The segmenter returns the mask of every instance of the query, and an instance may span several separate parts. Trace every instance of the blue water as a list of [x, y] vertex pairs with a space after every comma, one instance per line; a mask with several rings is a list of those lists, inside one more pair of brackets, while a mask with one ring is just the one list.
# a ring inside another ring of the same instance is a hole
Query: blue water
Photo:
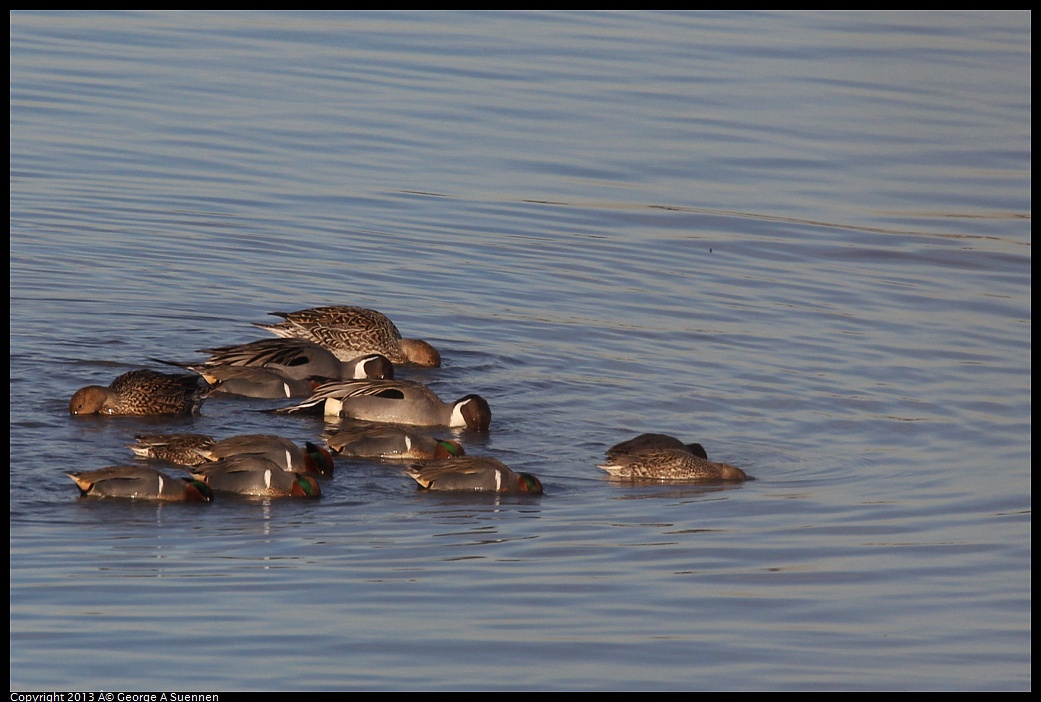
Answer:
[[[15, 13], [10, 16], [11, 102], [11, 688], [20, 690], [473, 689], [1031, 689], [1031, 14], [1018, 13], [302, 13]], [[64, 473], [132, 461], [127, 445], [141, 431], [264, 432], [313, 441], [328, 428], [318, 419], [258, 412], [278, 403], [211, 398], [198, 418], [70, 418], [66, 406], [73, 391], [159, 359], [194, 360], [198, 349], [262, 338], [268, 313], [328, 304], [360, 305], [385, 311], [406, 335], [431, 341], [445, 358], [442, 369], [405, 371], [450, 398], [477, 391], [491, 402], [494, 423], [488, 435], [458, 434], [465, 447], [541, 477], [543, 498], [423, 494], [399, 468], [341, 459], [319, 502], [219, 500], [210, 506], [83, 500]], [[596, 467], [609, 445], [646, 430], [676, 434], [758, 478], [742, 485], [617, 485]]]

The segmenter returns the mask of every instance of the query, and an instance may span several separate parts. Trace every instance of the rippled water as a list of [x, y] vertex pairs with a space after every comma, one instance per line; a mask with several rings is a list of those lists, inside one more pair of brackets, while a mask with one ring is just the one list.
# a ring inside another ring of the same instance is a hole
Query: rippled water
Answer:
[[[11, 15], [11, 689], [45, 689], [1029, 689], [1031, 685], [1031, 15], [1027, 13], [16, 13]], [[81, 500], [63, 472], [128, 462], [135, 432], [188, 430], [220, 435], [266, 431], [302, 441], [322, 434], [321, 420], [258, 413], [272, 402], [213, 399], [192, 419], [69, 418], [70, 394], [158, 358], [196, 359], [196, 349], [257, 339], [268, 313], [325, 304], [373, 306], [442, 351], [444, 368], [410, 373], [448, 398], [479, 391], [495, 413], [489, 435], [460, 434], [467, 447], [542, 477], [543, 498], [424, 495], [396, 468], [342, 460], [322, 500], [160, 505]], [[621, 486], [595, 468], [608, 445], [642, 431], [672, 432], [758, 478], [733, 486]]]

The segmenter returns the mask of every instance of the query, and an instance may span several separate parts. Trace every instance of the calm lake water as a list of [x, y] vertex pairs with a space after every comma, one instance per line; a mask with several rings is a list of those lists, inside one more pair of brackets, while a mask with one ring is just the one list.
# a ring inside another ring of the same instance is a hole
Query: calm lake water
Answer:
[[[10, 565], [11, 688], [20, 690], [473, 689], [1031, 689], [1031, 15], [1027, 13], [370, 13], [15, 13], [10, 16], [11, 404]], [[212, 398], [195, 419], [70, 418], [66, 404], [74, 391], [160, 359], [199, 360], [197, 349], [264, 338], [268, 313], [326, 304], [364, 305], [388, 313], [405, 335], [430, 340], [446, 359], [442, 369], [406, 372], [450, 398], [477, 391], [494, 410], [488, 435], [458, 434], [470, 453], [489, 453], [545, 482], [541, 499], [420, 493], [399, 468], [341, 460], [320, 501], [218, 499], [211, 506], [83, 500], [64, 473], [131, 461], [126, 445], [141, 431], [270, 432], [303, 442], [325, 431], [321, 419], [258, 413], [279, 403]], [[703, 443], [712, 457], [741, 466], [758, 480], [730, 486], [613, 484], [596, 466], [608, 445], [648, 430]]]

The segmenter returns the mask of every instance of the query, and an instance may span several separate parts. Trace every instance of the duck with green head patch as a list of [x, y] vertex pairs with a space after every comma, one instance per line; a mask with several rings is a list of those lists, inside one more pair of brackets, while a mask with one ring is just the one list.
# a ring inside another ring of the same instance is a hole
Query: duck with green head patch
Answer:
[[223, 459], [192, 468], [192, 478], [203, 481], [213, 490], [249, 496], [268, 497], [296, 497], [315, 498], [321, 496], [321, 490], [316, 480], [310, 475], [285, 471], [277, 464], [265, 458], [244, 454]]
[[140, 457], [166, 460], [183, 465], [194, 466], [239, 455], [254, 455], [273, 461], [284, 471], [327, 475], [332, 473], [334, 465], [329, 450], [308, 441], [303, 448], [290, 440], [279, 436], [263, 434], [239, 435], [217, 441], [208, 436], [195, 434], [180, 434], [160, 435], [138, 435], [136, 444], [130, 446], [131, 450]]
[[347, 457], [362, 458], [376, 458], [386, 460], [443, 460], [465, 455], [465, 451], [458, 441], [434, 438], [426, 434], [400, 426], [386, 425], [371, 425], [341, 430], [328, 438], [326, 444], [333, 452]]
[[426, 462], [411, 464], [406, 472], [424, 489], [442, 491], [469, 491], [503, 493], [519, 493], [537, 495], [543, 494], [543, 487], [538, 478], [529, 473], [515, 472], [495, 458], [484, 456], [464, 456], [448, 461]]
[[210, 502], [213, 498], [212, 489], [201, 480], [185, 478], [173, 478], [146, 466], [121, 465], [104, 468], [98, 470], [67, 473], [79, 488], [81, 496], [137, 499], [156, 501], [193, 501]]

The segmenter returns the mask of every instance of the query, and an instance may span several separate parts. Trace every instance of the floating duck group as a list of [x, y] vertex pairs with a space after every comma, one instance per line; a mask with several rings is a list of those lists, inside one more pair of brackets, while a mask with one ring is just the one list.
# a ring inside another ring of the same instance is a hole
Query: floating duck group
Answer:
[[[394, 378], [395, 365], [440, 367], [441, 354], [426, 341], [403, 338], [391, 320], [375, 310], [335, 305], [276, 314], [283, 322], [253, 325], [274, 333], [277, 338], [200, 350], [210, 358], [202, 362], [156, 361], [190, 370], [191, 374], [136, 370], [120, 375], [107, 387], [92, 385], [78, 390], [69, 401], [70, 415], [196, 415], [207, 398], [222, 393], [269, 399], [306, 398], [296, 404], [272, 410], [282, 414], [318, 414], [342, 426], [324, 436], [324, 446], [308, 441], [303, 448], [282, 437], [263, 434], [234, 436], [219, 440], [202, 434], [139, 434], [130, 450], [146, 462], [68, 473], [83, 496], [133, 498], [166, 501], [213, 501], [215, 492], [264, 497], [320, 497], [320, 480], [333, 476], [334, 456], [399, 463], [422, 490], [461, 491], [542, 495], [544, 486], [535, 475], [514, 471], [492, 456], [468, 455], [459, 440], [434, 438], [425, 431], [437, 427], [488, 432], [492, 416], [490, 405], [481, 395], [469, 394], [447, 403], [423, 383]], [[709, 460], [703, 447], [662, 434], [644, 434], [609, 448], [601, 468], [619, 481], [739, 481], [750, 479], [740, 468]], [[174, 465], [188, 475], [174, 477], [153, 467], [152, 460]]]

